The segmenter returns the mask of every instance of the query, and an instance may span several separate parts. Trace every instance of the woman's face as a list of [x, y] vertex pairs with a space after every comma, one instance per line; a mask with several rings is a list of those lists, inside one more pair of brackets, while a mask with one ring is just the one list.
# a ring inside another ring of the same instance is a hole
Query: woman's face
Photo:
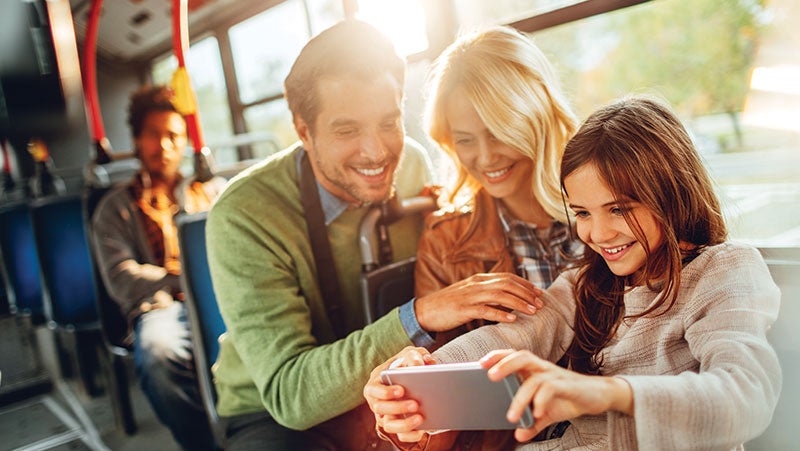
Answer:
[[457, 88], [449, 96], [445, 104], [445, 113], [453, 142], [453, 146], [459, 160], [464, 167], [483, 187], [491, 196], [512, 203], [519, 200], [529, 203], [533, 200], [531, 180], [534, 162], [512, 147], [498, 140], [487, 128], [462, 88]]
[[568, 197], [570, 207], [575, 215], [578, 235], [590, 248], [602, 256], [613, 273], [618, 276], [634, 276], [644, 268], [646, 256], [643, 244], [636, 239], [633, 232], [623, 216], [623, 212], [628, 211], [632, 217], [640, 226], [652, 252], [659, 246], [663, 239], [663, 233], [652, 213], [640, 203], [615, 198], [593, 164], [589, 164], [579, 168], [564, 179], [564, 184]]

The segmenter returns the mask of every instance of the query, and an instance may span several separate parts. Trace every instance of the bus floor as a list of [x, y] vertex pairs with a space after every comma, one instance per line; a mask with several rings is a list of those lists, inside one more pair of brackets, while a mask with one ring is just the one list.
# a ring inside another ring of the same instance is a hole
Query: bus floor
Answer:
[[[0, 403], [0, 451], [46, 449], [63, 451], [70, 450], [93, 450], [136, 451], [149, 450], [180, 451], [169, 430], [159, 422], [140, 388], [130, 364], [130, 393], [138, 432], [129, 436], [116, 424], [110, 397], [104, 387], [95, 397], [88, 394], [77, 377], [52, 377], [58, 367], [51, 356], [55, 356], [52, 334], [43, 326], [35, 331], [35, 343], [42, 358], [43, 376], [37, 376], [50, 383], [41, 384], [44, 388], [30, 390], [31, 395], [11, 397], [11, 401]], [[7, 390], [22, 378], [32, 379], [30, 374], [23, 374], [26, 360], [30, 360], [31, 349], [26, 349], [28, 343], [18, 341], [14, 326], [17, 322], [2, 317], [0, 329], [0, 388]], [[102, 382], [102, 375], [96, 378]]]

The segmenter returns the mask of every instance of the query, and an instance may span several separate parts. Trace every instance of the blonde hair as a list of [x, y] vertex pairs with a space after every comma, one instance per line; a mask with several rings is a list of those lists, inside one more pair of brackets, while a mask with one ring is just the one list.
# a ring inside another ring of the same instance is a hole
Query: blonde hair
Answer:
[[577, 128], [577, 121], [560, 89], [559, 83], [552, 66], [544, 55], [529, 38], [509, 27], [493, 27], [482, 31], [466, 34], [447, 47], [434, 63], [428, 80], [429, 96], [426, 107], [425, 120], [428, 133], [453, 160], [458, 171], [457, 178], [449, 197], [451, 204], [462, 188], [467, 188], [474, 194], [481, 186], [460, 163], [457, 157], [445, 112], [446, 99], [459, 87], [465, 92], [483, 122], [496, 139], [512, 147], [533, 161], [531, 187], [533, 195], [548, 215], [562, 222], [567, 221], [562, 202], [559, 179], [560, 160], [567, 142]]

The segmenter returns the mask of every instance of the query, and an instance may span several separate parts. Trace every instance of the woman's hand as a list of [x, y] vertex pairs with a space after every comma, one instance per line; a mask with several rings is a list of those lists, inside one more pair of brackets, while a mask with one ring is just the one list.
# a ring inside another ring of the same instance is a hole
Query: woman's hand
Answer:
[[425, 330], [431, 332], [447, 331], [476, 319], [481, 319], [497, 322], [513, 322], [517, 316], [514, 312], [532, 315], [544, 306], [540, 298], [541, 290], [526, 279], [511, 273], [487, 273], [485, 274], [476, 274], [416, 300], [415, 305], [415, 313], [420, 326]]
[[388, 433], [396, 434], [399, 440], [405, 442], [417, 442], [423, 438], [424, 432], [414, 429], [422, 423], [422, 417], [418, 412], [419, 406], [416, 400], [404, 398], [405, 391], [401, 385], [384, 385], [381, 381], [380, 372], [390, 367], [419, 366], [436, 363], [429, 352], [424, 348], [407, 347], [403, 350], [373, 370], [363, 392], [365, 398], [376, 419], [376, 424]]
[[521, 442], [527, 441], [551, 424], [587, 414], [599, 414], [612, 410], [621, 412], [629, 415], [633, 415], [633, 396], [631, 388], [627, 382], [621, 378], [585, 375], [562, 368], [527, 351], [500, 350], [491, 352], [481, 359], [482, 366], [489, 369], [488, 373], [491, 380], [498, 381], [511, 374], [516, 373], [524, 380], [512, 401], [507, 414], [507, 419], [514, 424], [519, 421], [526, 406], [532, 406], [534, 425], [531, 429], [516, 429], [515, 438]]

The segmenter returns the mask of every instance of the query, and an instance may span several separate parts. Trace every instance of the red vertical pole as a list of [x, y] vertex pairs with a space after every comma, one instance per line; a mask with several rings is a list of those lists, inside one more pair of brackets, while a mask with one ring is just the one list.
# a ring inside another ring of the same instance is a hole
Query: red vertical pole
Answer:
[[99, 25], [99, 19], [102, 6], [102, 0], [93, 0], [89, 9], [84, 48], [84, 55], [82, 71], [83, 88], [88, 118], [95, 147], [95, 163], [102, 164], [111, 161], [110, 152], [110, 144], [105, 134], [104, 127], [99, 105], [96, 77], [96, 44]]

